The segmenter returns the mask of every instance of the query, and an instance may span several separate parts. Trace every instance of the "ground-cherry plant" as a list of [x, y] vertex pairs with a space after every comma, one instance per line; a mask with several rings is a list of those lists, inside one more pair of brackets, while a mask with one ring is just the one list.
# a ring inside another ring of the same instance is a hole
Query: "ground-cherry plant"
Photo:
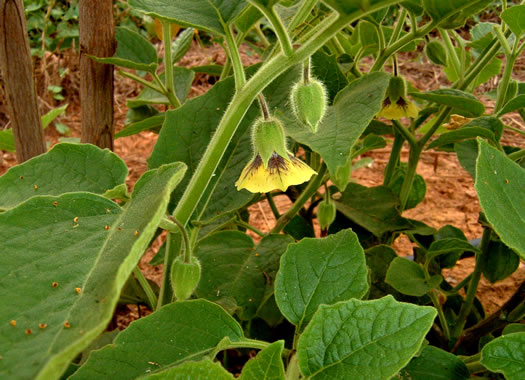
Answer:
[[[129, 170], [114, 153], [89, 145], [58, 143], [47, 153], [10, 169], [0, 180], [0, 298], [0, 377], [7, 379], [232, 379], [234, 370], [244, 379], [500, 379], [523, 379], [525, 372], [524, 285], [495, 313], [487, 316], [475, 294], [482, 275], [493, 283], [511, 275], [525, 257], [525, 148], [502, 145], [503, 115], [514, 111], [525, 117], [525, 85], [512, 78], [514, 63], [525, 48], [525, 5], [487, 0], [247, 0], [128, 0], [130, 7], [160, 21], [163, 27], [163, 64], [152, 44], [126, 27], [117, 30], [118, 49], [114, 57], [93, 58], [122, 67], [121, 73], [144, 84], [144, 91], [129, 103], [132, 121], [117, 137], [152, 129], [160, 132], [148, 168], [128, 195], [124, 182]], [[425, 197], [425, 181], [416, 171], [423, 150], [438, 149], [454, 152], [473, 179], [482, 210], [478, 219], [484, 230], [479, 242], [469, 241], [461, 230], [449, 224], [437, 230], [419, 221], [403, 217], [403, 211], [415, 207]], [[174, 65], [187, 50], [195, 29], [210, 35], [224, 45], [228, 58], [217, 83], [205, 94], [186, 101], [194, 72]], [[421, 54], [442, 67], [452, 86], [419, 93], [398, 71], [399, 52]], [[360, 154], [386, 146], [391, 141], [391, 153], [381, 186], [366, 187], [351, 181], [352, 168], [361, 165]], [[104, 332], [120, 299], [146, 304], [154, 313], [138, 320], [121, 333]], [[146, 249], [164, 229], [168, 234], [153, 263], [164, 263], [160, 290], [145, 279], [137, 266]], [[267, 199], [278, 221], [268, 234], [249, 224], [249, 205]], [[476, 257], [472, 273], [453, 287], [441, 273], [466, 255]], [[247, 37], [259, 39], [265, 50], [258, 65], [243, 67], [238, 47]], [[472, 92], [501, 72], [495, 108], [490, 113]], [[470, 21], [470, 40], [455, 31], [488, 6], [500, 10], [501, 23]], [[415, 244], [413, 259], [398, 256], [390, 245], [402, 234]], [[273, 197], [285, 194], [293, 204], [282, 214], [275, 206]], [[258, 354], [249, 360], [233, 365], [233, 350], [247, 359], [249, 350]], [[312, 220], [318, 217], [322, 237], [315, 238]], [[171, 23], [188, 28], [174, 39]], [[409, 147], [408, 162], [401, 162], [402, 146]]]

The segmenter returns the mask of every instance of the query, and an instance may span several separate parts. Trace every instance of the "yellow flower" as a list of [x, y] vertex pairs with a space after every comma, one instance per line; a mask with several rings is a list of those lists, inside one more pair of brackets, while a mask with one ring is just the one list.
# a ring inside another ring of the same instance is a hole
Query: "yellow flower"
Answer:
[[397, 120], [404, 117], [408, 117], [413, 118], [417, 117], [419, 111], [417, 107], [414, 103], [402, 96], [401, 95], [395, 103], [391, 102], [389, 97], [386, 98], [383, 103], [383, 107], [378, 115], [391, 120]]
[[238, 190], [245, 189], [253, 193], [265, 193], [277, 189], [284, 191], [291, 185], [296, 185], [308, 181], [316, 172], [306, 164], [299, 159], [290, 154], [285, 158], [274, 152], [265, 166], [260, 155], [258, 153], [252, 161], [247, 164], [243, 170], [238, 180], [235, 184]]

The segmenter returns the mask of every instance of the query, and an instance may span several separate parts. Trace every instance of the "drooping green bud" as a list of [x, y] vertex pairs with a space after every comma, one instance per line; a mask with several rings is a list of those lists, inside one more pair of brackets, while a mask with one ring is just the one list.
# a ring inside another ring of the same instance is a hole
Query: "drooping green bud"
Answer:
[[426, 44], [425, 49], [425, 53], [427, 57], [432, 63], [443, 66], [447, 66], [447, 53], [446, 49], [442, 43], [438, 40], [431, 40]]
[[387, 91], [387, 96], [391, 103], [395, 103], [402, 97], [406, 97], [406, 86], [404, 78], [399, 76], [392, 76], [389, 82], [389, 85]]
[[255, 153], [260, 155], [263, 162], [264, 168], [267, 168], [268, 162], [274, 153], [276, 153], [288, 161], [288, 152], [286, 148], [286, 136], [281, 122], [276, 117], [271, 117], [270, 119], [266, 120], [262, 118], [257, 120], [253, 126], [252, 135], [252, 142], [254, 146]]
[[201, 268], [200, 263], [196, 257], [192, 257], [190, 264], [185, 262], [183, 256], [178, 256], [173, 262], [170, 275], [172, 288], [176, 299], [180, 301], [188, 299], [192, 294], [196, 288], [199, 282], [201, 273]]
[[325, 199], [319, 204], [317, 212], [318, 221], [319, 221], [321, 229], [325, 230], [332, 224], [335, 219], [336, 215], [336, 207], [334, 202], [329, 202]]
[[308, 83], [301, 81], [294, 85], [291, 92], [291, 103], [295, 114], [298, 120], [310, 127], [315, 134], [319, 124], [325, 114], [327, 106], [327, 96], [325, 87], [318, 79], [311, 78]]

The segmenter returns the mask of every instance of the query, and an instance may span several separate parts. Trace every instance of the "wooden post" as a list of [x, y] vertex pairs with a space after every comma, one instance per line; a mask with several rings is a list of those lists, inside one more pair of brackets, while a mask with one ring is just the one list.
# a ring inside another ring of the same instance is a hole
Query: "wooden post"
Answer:
[[23, 162], [33, 157], [46, 152], [46, 146], [38, 108], [36, 93], [33, 77], [32, 62], [24, 10], [23, 0], [0, 0], [0, 67], [2, 71], [10, 119], [15, 141], [17, 159], [19, 163]]
[[81, 111], [81, 141], [113, 150], [114, 122], [113, 106], [114, 102], [113, 95], [114, 88], [113, 77], [113, 65], [102, 64], [90, 59], [88, 55], [100, 57], [109, 57], [114, 55], [116, 45], [115, 38], [115, 31], [113, 17], [113, 0], [79, 0], [80, 63], [81, 85], [80, 89]]

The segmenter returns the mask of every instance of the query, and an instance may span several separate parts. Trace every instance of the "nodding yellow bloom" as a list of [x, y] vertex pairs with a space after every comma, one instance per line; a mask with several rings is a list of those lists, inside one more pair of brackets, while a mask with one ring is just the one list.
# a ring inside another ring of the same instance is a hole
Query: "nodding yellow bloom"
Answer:
[[245, 167], [235, 185], [238, 190], [245, 189], [253, 193], [265, 193], [277, 189], [284, 191], [291, 185], [295, 185], [303, 183], [309, 180], [316, 172], [306, 164], [299, 159], [290, 154], [286, 158], [274, 152], [265, 166], [259, 153]]
[[404, 117], [408, 117], [413, 118], [417, 117], [419, 111], [417, 107], [414, 103], [402, 96], [400, 96], [396, 102], [392, 103], [388, 97], [384, 100], [382, 108], [378, 115], [391, 120], [397, 120]]

